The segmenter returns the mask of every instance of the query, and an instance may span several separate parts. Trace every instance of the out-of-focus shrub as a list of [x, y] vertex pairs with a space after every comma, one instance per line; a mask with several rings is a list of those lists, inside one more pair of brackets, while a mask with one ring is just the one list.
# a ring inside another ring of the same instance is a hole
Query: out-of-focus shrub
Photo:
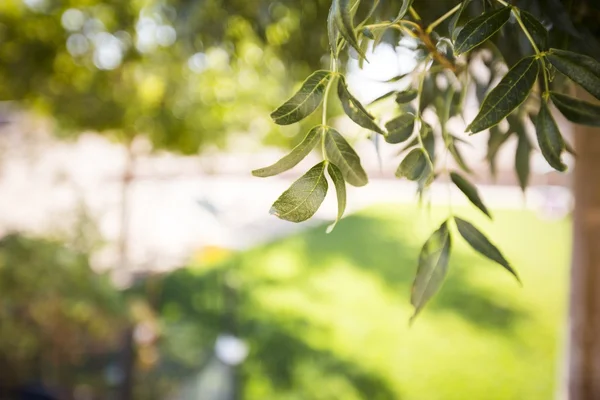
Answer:
[[0, 242], [0, 367], [3, 371], [0, 383], [5, 386], [16, 386], [33, 380], [45, 382], [53, 386], [74, 386], [78, 384], [92, 384], [94, 380], [102, 381], [106, 355], [118, 349], [120, 336], [127, 320], [123, 297], [110, 283], [107, 277], [97, 274], [90, 268], [88, 257], [56, 241], [29, 238], [14, 233], [3, 238]]

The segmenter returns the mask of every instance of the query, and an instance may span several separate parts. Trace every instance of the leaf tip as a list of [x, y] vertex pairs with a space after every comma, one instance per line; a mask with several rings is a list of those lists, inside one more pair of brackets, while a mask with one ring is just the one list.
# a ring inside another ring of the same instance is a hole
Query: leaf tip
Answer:
[[523, 288], [524, 286], [524, 285], [521, 279], [517, 274], [517, 273], [513, 271], [514, 276], [518, 283], [519, 287]]
[[338, 221], [335, 221], [326, 228], [326, 234], [330, 234], [333, 231], [336, 226]]
[[408, 327], [411, 328], [414, 324], [415, 321], [418, 314], [418, 310], [415, 310], [415, 311], [411, 317], [409, 318], [408, 323]]

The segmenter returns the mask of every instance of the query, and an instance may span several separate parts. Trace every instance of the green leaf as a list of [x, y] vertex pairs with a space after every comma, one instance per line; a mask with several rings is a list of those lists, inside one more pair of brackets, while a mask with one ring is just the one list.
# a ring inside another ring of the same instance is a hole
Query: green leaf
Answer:
[[[361, 36], [360, 43], [359, 41], [360, 48], [364, 54], [365, 53], [366, 53], [369, 47], [369, 42], [370, 42], [369, 38], [365, 36]], [[359, 57], [358, 62], [359, 68], [363, 70], [364, 65], [364, 61], [367, 60], [363, 57]]]
[[331, 5], [328, 15], [327, 23], [328, 37], [329, 41], [330, 51], [333, 55], [334, 59], [338, 57], [337, 44], [339, 37], [339, 30], [337, 26], [335, 17], [336, 15], [336, 9], [337, 5], [335, 1]]
[[401, 74], [384, 81], [381, 82], [386, 83], [392, 83], [397, 82], [405, 78], [411, 74]]
[[467, 95], [468, 89], [468, 85], [463, 85], [462, 90], [455, 91], [452, 95], [450, 102], [449, 116], [452, 117], [458, 115], [462, 116], [462, 113]]
[[511, 7], [503, 7], [503, 8], [483, 14], [467, 23], [457, 36], [455, 43], [455, 50], [456, 54], [462, 54], [472, 49], [491, 37], [495, 33], [507, 22], [510, 17], [511, 11]]
[[540, 110], [536, 118], [535, 124], [538, 143], [543, 156], [552, 167], [561, 172], [566, 170], [567, 166], [562, 162], [561, 157], [562, 152], [565, 150], [565, 144], [558, 127], [550, 111], [546, 100], [544, 98], [542, 101]]
[[418, 181], [426, 178], [432, 173], [431, 168], [426, 155], [422, 148], [415, 148], [408, 153], [399, 166], [395, 174], [399, 178], [404, 177], [412, 181]]
[[360, 187], [368, 184], [368, 178], [360, 162], [360, 158], [354, 150], [338, 131], [330, 127], [326, 127], [325, 138], [325, 151], [330, 161], [336, 165], [340, 169], [345, 181], [354, 186]]
[[418, 95], [418, 91], [414, 89], [410, 89], [397, 93], [395, 101], [399, 104], [403, 104], [408, 103], [416, 99]]
[[374, 41], [375, 37], [370, 29], [366, 27], [365, 26], [362, 30], [362, 34], [366, 37]]
[[592, 58], [584, 55], [564, 50], [553, 49], [545, 56], [555, 68], [562, 73], [581, 86], [596, 98], [600, 100], [600, 63]]
[[419, 99], [419, 109], [423, 112], [428, 106], [432, 104], [438, 92], [435, 81], [437, 74], [432, 73], [427, 75], [423, 82], [423, 89], [420, 94]]
[[369, 103], [369, 105], [371, 105], [383, 100], [392, 96], [396, 94], [398, 92], [394, 90], [391, 91], [386, 93], [380, 96]]
[[[453, 66], [456, 62], [456, 57], [454, 51], [453, 42], [449, 38], [441, 37], [437, 42], [435, 47], [437, 52], [441, 55], [445, 57]], [[434, 60], [433, 65], [442, 65], [438, 60]]]
[[281, 219], [293, 222], [301, 222], [307, 220], [315, 214], [325, 198], [328, 188], [328, 184], [325, 175], [325, 168], [327, 163], [324, 161], [313, 167], [304, 175], [295, 182], [276, 200], [269, 212]]
[[413, 320], [426, 304], [440, 289], [447, 273], [451, 246], [451, 237], [448, 230], [448, 224], [446, 220], [429, 238], [424, 245], [420, 253], [417, 271], [412, 287], [411, 294], [411, 304], [414, 306], [415, 310], [411, 320]]
[[520, 61], [511, 69], [508, 72], [501, 81], [485, 98], [478, 114], [471, 124], [467, 127], [467, 131], [476, 133], [496, 125], [526, 100], [533, 87], [539, 72], [539, 64], [535, 56], [525, 58]]
[[540, 51], [546, 51], [548, 48], [548, 32], [546, 28], [530, 13], [523, 10], [519, 10], [520, 17], [523, 23], [531, 35], [536, 45]]
[[319, 141], [321, 137], [321, 134], [324, 128], [321, 126], [317, 126], [312, 128], [300, 144], [299, 144], [287, 155], [274, 164], [270, 166], [252, 171], [252, 175], [259, 177], [267, 177], [277, 175], [294, 167], [308, 155], [312, 151]]
[[409, 142], [403, 145], [396, 153], [396, 155], [400, 155], [406, 151], [414, 147], [419, 145], [419, 140], [416, 136], [414, 139]]
[[551, 21], [555, 29], [568, 33], [576, 38], [581, 38], [580, 32], [575, 27], [571, 19], [569, 10], [561, 0], [546, 0], [541, 4], [546, 15]]
[[502, 133], [498, 127], [499, 126], [495, 126], [490, 128], [489, 132], [488, 145], [488, 149], [487, 153], [486, 158], [490, 165], [490, 171], [493, 177], [497, 176], [496, 175], [496, 157], [499, 151], [502, 146], [512, 134]]
[[518, 133], [518, 143], [515, 158], [515, 168], [521, 189], [522, 189], [524, 192], [528, 184], [530, 173], [530, 158], [533, 148], [526, 134], [522, 133]]
[[[380, 2], [380, 0], [372, 0], [371, 2], [371, 6], [367, 14], [361, 22], [361, 26], [367, 22], [373, 15], [378, 7]], [[374, 35], [373, 37], [369, 37], [372, 39], [375, 39]], [[364, 33], [364, 30], [369, 28], [364, 28], [363, 31]], [[371, 34], [372, 36], [372, 31]]]
[[554, 104], [563, 115], [571, 122], [592, 126], [600, 126], [600, 105], [594, 104], [569, 96], [555, 92], [550, 92], [550, 96]]
[[414, 0], [402, 0], [402, 5], [399, 12], [397, 16], [392, 23], [393, 24], [394, 24], [402, 20], [409, 10]]
[[378, 164], [380, 172], [381, 172], [383, 167], [382, 164], [382, 158], [381, 154], [380, 145], [381, 136], [377, 134], [371, 134], [371, 141], [372, 141], [375, 148]]
[[447, 131], [447, 123], [450, 117], [454, 96], [456, 92], [453, 86], [451, 84], [447, 90], [444, 96], [439, 96], [435, 98], [434, 105], [436, 109], [442, 132], [442, 136], [447, 142], [449, 134]]
[[374, 121], [374, 118], [354, 96], [349, 92], [344, 78], [340, 77], [338, 84], [338, 96], [345, 112], [348, 117], [357, 124], [362, 127], [381, 134], [386, 134]]
[[279, 125], [288, 125], [299, 121], [305, 118], [311, 114], [318, 108], [322, 101], [326, 87], [333, 75], [330, 71], [320, 70], [310, 75], [304, 82], [297, 93], [271, 114], [271, 118]]
[[450, 153], [453, 157], [455, 161], [462, 170], [468, 173], [471, 173], [472, 171], [466, 163], [462, 155], [462, 154], [456, 146], [456, 140], [452, 137], [450, 137], [451, 139], [447, 145], [448, 149]]
[[352, 14], [350, 9], [351, 5], [349, 0], [333, 0], [333, 5], [332, 3], [335, 24], [343, 38], [365, 59], [365, 54], [359, 46], [356, 34], [354, 28]]
[[450, 20], [449, 23], [449, 33], [453, 41], [456, 41], [456, 37], [459, 33], [456, 29], [458, 23], [464, 11], [469, 4], [470, 4], [471, 0], [464, 0], [461, 2], [461, 6], [460, 8], [453, 16]]
[[521, 282], [516, 272], [502, 254], [496, 246], [492, 244], [486, 236], [474, 226], [470, 223], [458, 217], [454, 217], [459, 233], [473, 249], [489, 259], [499, 264], [509, 271], [510, 273], [514, 275], [517, 281]]
[[345, 211], [346, 205], [346, 188], [344, 179], [342, 173], [337, 166], [336, 167], [333, 163], [329, 163], [328, 168], [328, 172], [334, 184], [336, 190], [338, 207], [338, 212], [337, 216], [336, 221], [327, 228], [327, 233], [329, 233], [333, 230], [335, 226], [341, 219]]
[[385, 140], [389, 143], [394, 144], [403, 142], [409, 139], [412, 134], [414, 129], [415, 117], [413, 114], [406, 113], [401, 115], [386, 123], [386, 129], [389, 133], [385, 136]]
[[426, 122], [422, 121], [420, 131], [419, 133], [425, 149], [431, 162], [433, 163], [435, 159], [435, 136], [433, 132], [433, 128]]
[[470, 202], [478, 208], [491, 219], [492, 218], [491, 214], [481, 199], [479, 194], [477, 188], [462, 176], [455, 172], [451, 172], [450, 175], [452, 181], [463, 193], [468, 198]]

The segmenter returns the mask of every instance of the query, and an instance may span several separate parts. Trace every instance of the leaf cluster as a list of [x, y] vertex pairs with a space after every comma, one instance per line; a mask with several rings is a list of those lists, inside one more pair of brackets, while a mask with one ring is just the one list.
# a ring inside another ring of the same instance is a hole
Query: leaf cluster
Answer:
[[[425, 24], [410, 0], [403, 0], [399, 10], [389, 21], [374, 18], [380, 1], [353, 1], [333, 0], [327, 22], [331, 62], [330, 69], [317, 71], [307, 78], [300, 90], [271, 115], [276, 124], [293, 124], [307, 117], [323, 103], [322, 124], [310, 131], [304, 141], [287, 156], [272, 166], [254, 172], [258, 177], [283, 172], [294, 166], [321, 142], [323, 161], [312, 168], [289, 188], [273, 205], [272, 213], [280, 218], [299, 223], [314, 215], [324, 200], [328, 189], [326, 174], [335, 184], [339, 209], [337, 221], [342, 217], [346, 204], [346, 185], [363, 186], [369, 182], [358, 155], [342, 135], [328, 124], [327, 105], [330, 88], [337, 82], [337, 96], [346, 115], [359, 126], [392, 145], [402, 144], [398, 154], [403, 156], [396, 171], [396, 177], [416, 182], [421, 200], [434, 180], [444, 177], [487, 217], [493, 217], [469, 177], [473, 173], [459, 148], [466, 142], [450, 131], [449, 121], [454, 118], [462, 119], [470, 135], [489, 131], [487, 159], [494, 174], [496, 155], [510, 137], [516, 136], [515, 169], [522, 189], [527, 188], [530, 172], [530, 159], [537, 146], [550, 166], [561, 172], [568, 168], [562, 157], [569, 149], [551, 112], [552, 103], [570, 122], [600, 127], [600, 106], [571, 97], [558, 89], [555, 80], [557, 73], [577, 84], [600, 100], [600, 63], [592, 57], [555, 46], [546, 24], [531, 12], [501, 0], [490, 2], [475, 18], [466, 18], [472, 0], [462, 0], [435, 21]], [[412, 80], [412, 85], [404, 91], [392, 91], [364, 106], [349, 90], [343, 73], [339, 70], [341, 53], [345, 48], [362, 62], [368, 62], [366, 49], [376, 47], [388, 31], [399, 32], [401, 37], [412, 44], [417, 65], [412, 73], [398, 76], [392, 80]], [[429, 238], [422, 249], [413, 288], [412, 301], [416, 315], [439, 289], [447, 272], [452, 243], [452, 225], [474, 250], [502, 266], [518, 279], [517, 273], [495, 245], [473, 224], [452, 214]], [[508, 30], [524, 39], [529, 53], [517, 59], [504, 58], [506, 52], [495, 45], [495, 38]], [[462, 114], [467, 94], [473, 86], [480, 102], [479, 112], [470, 122]], [[378, 121], [371, 109], [375, 104], [393, 100], [396, 105], [397, 113], [387, 121]], [[489, 82], [481, 82], [469, 67], [478, 58], [490, 68]], [[434, 111], [438, 121], [428, 120], [423, 112], [428, 109]], [[509, 70], [499, 75], [498, 60], [503, 60]], [[535, 130], [535, 139], [529, 138], [528, 119]], [[359, 18], [357, 12], [361, 7], [369, 10]], [[458, 171], [448, 166], [447, 159], [452, 159]], [[493, 54], [491, 59], [485, 56], [487, 50]]]

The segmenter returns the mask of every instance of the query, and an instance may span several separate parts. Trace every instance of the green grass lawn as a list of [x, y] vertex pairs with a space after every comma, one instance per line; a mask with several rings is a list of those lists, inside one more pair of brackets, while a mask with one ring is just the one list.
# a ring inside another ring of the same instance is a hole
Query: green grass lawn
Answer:
[[[523, 282], [523, 288], [501, 267], [474, 253], [453, 229], [453, 249], [448, 277], [440, 293], [433, 298], [411, 327], [407, 323], [412, 312], [409, 297], [420, 247], [430, 233], [439, 226], [448, 210], [434, 208], [430, 215], [412, 206], [380, 206], [345, 218], [331, 234], [326, 234], [324, 225], [240, 254], [235, 259], [238, 283], [244, 292], [240, 313], [249, 320], [274, 321], [289, 336], [287, 341], [264, 341], [263, 331], [242, 326], [241, 331], [253, 348], [245, 371], [246, 399], [316, 399], [389, 398], [416, 400], [514, 399], [545, 400], [553, 398], [557, 385], [564, 334], [571, 226], [568, 221], [544, 222], [528, 211], [494, 211], [495, 222], [487, 221], [473, 210], [460, 208], [455, 211], [482, 229], [503, 252], [519, 273]], [[333, 370], [333, 375], [312, 372], [307, 366], [319, 360], [316, 355], [300, 362], [297, 347], [290, 348], [293, 339], [315, 354], [329, 354], [353, 368]], [[278, 368], [291, 370], [284, 393], [273, 384]], [[352, 381], [354, 376], [376, 376], [376, 380], [367, 379], [358, 383], [359, 389], [350, 389], [344, 379]], [[266, 360], [273, 354], [281, 355], [273, 361]], [[356, 368], [360, 368], [360, 375], [351, 375]], [[380, 387], [381, 397], [364, 393], [378, 393]], [[361, 391], [361, 385], [373, 386]], [[196, 275], [204, 268], [196, 267]]]

